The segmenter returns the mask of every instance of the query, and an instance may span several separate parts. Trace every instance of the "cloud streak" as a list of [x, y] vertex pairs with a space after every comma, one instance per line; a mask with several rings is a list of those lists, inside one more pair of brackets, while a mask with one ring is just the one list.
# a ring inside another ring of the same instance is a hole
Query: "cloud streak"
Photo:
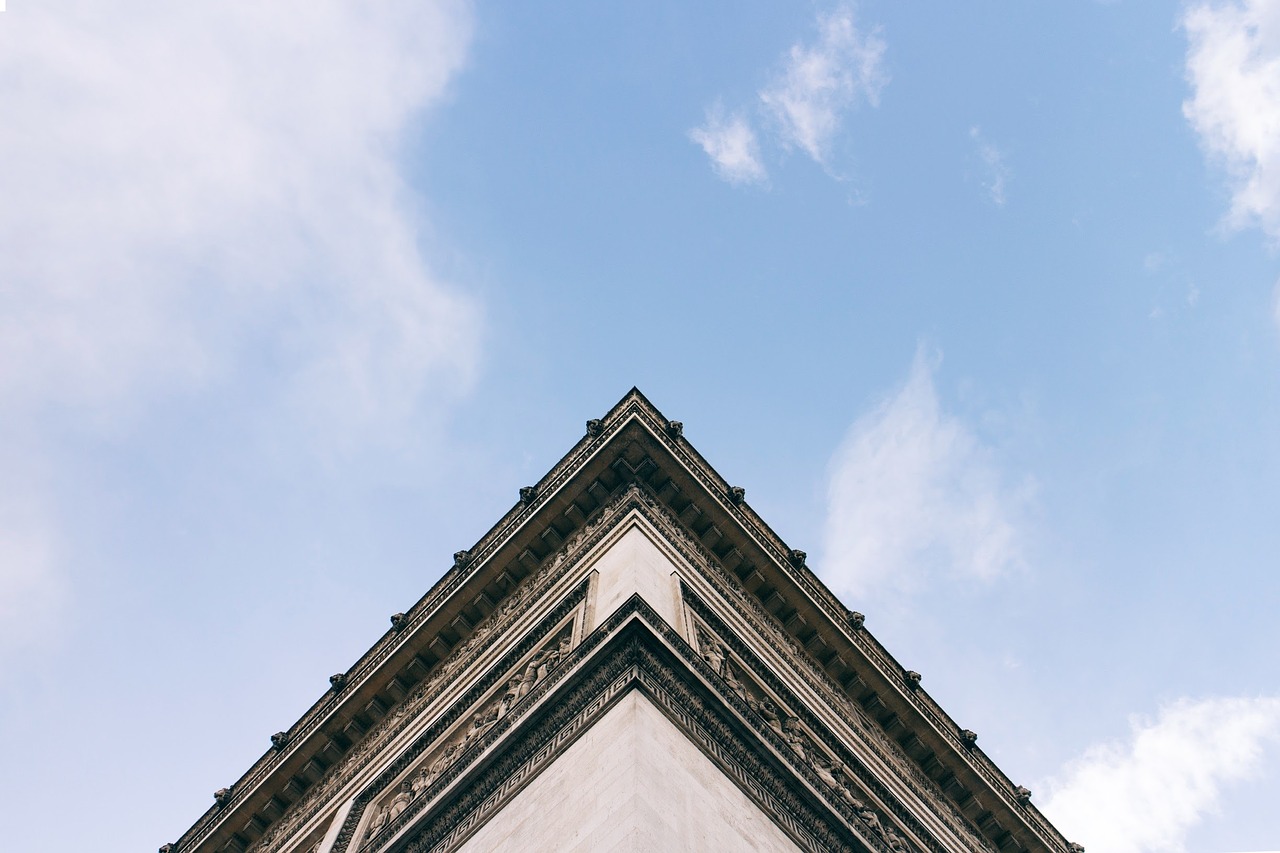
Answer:
[[1188, 39], [1186, 75], [1192, 94], [1183, 104], [1183, 112], [1210, 158], [1226, 170], [1232, 201], [1226, 223], [1233, 228], [1259, 226], [1272, 240], [1280, 240], [1280, 6], [1265, 0], [1197, 4], [1187, 9], [1181, 22]]
[[1006, 190], [1007, 184], [1012, 178], [1012, 171], [1009, 167], [1002, 152], [985, 138], [977, 126], [970, 128], [970, 136], [977, 148], [977, 152], [985, 168], [986, 178], [983, 184], [991, 201], [998, 207], [1003, 207], [1007, 200]]
[[824, 578], [835, 590], [855, 598], [877, 591], [910, 592], [932, 575], [991, 580], [1023, 564], [1023, 518], [1030, 502], [1030, 485], [1013, 488], [1006, 483], [996, 449], [982, 442], [962, 420], [941, 410], [933, 379], [936, 361], [921, 347], [903, 387], [853, 424], [831, 462], [823, 567]]
[[705, 124], [690, 131], [689, 136], [696, 143], [701, 146], [712, 162], [713, 168], [721, 178], [732, 184], [760, 183], [767, 180], [767, 172], [760, 159], [759, 145], [754, 131], [742, 114], [725, 115], [723, 108], [718, 105], [708, 110]]
[[1252, 778], [1260, 771], [1266, 748], [1280, 740], [1280, 697], [1257, 698], [1218, 698], [1195, 701], [1184, 699], [1163, 707], [1155, 719], [1132, 718], [1129, 739], [1093, 746], [1065, 768], [1061, 778], [1049, 782], [1049, 797], [1042, 809], [1059, 828], [1091, 849], [1120, 853], [1154, 853], [1158, 851], [1183, 851], [1187, 832], [1217, 810], [1220, 795], [1227, 786]]
[[862, 101], [878, 107], [880, 94], [887, 81], [883, 60], [886, 45], [877, 33], [860, 31], [855, 22], [852, 6], [846, 4], [818, 19], [819, 37], [813, 45], [798, 44], [791, 46], [778, 77], [759, 93], [760, 102], [777, 127], [782, 145], [798, 147], [819, 164], [827, 165], [832, 146], [847, 111]]
[[[799, 149], [822, 167], [829, 169], [834, 147], [849, 113], [863, 102], [878, 107], [880, 95], [888, 80], [883, 61], [887, 45], [876, 30], [860, 28], [856, 23], [853, 4], [843, 3], [828, 14], [817, 16], [817, 39], [810, 43], [796, 42], [790, 47], [769, 82], [757, 93], [756, 106], [769, 140], [781, 150]], [[709, 110], [706, 124], [689, 132], [690, 138], [704, 149], [717, 175], [733, 184], [760, 183], [766, 176], [754, 126], [742, 111], [726, 117], [718, 104]]]

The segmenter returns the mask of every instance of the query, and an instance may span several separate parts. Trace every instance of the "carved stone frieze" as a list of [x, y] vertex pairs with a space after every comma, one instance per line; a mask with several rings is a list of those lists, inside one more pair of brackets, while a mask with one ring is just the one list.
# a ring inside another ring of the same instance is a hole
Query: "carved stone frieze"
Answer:
[[[636, 596], [590, 639], [607, 637], [634, 614], [643, 614], [647, 631], [634, 631], [629, 640], [618, 634], [609, 641], [612, 648], [582, 667], [568, 693], [536, 707], [518, 733], [509, 735], [488, 767], [421, 817], [412, 831], [394, 846], [406, 853], [441, 853], [454, 849], [630, 689], [640, 689], [803, 848], [812, 851], [894, 850], [869, 831], [854, 831], [846, 821], [817, 808], [789, 774], [780, 773], [760, 751], [759, 741], [744, 741], [738, 724], [731, 723], [714, 700], [710, 702], [691, 678], [688, 665], [696, 659], [694, 652]], [[593, 643], [585, 643], [572, 653], [575, 661], [594, 653]], [[557, 690], [554, 673], [546, 687]], [[678, 649], [674, 659], [669, 648]]]
[[[334, 795], [364, 767], [367, 761], [388, 745], [435, 698], [442, 686], [475, 660], [503, 630], [516, 619], [531, 600], [541, 595], [554, 582], [550, 569], [528, 578], [485, 620], [478, 625], [476, 631], [385, 717], [381, 720], [336, 764], [332, 767], [249, 848], [252, 853], [273, 853], [295, 832], [323, 809]], [[586, 597], [584, 584], [551, 613], [550, 617], [562, 619]]]
[[[532, 508], [523, 503], [503, 518], [468, 554], [469, 559], [455, 560], [455, 566], [389, 636], [378, 642], [344, 677], [356, 683], [375, 671], [402, 645], [411, 629], [426, 620], [466, 582], [474, 568], [487, 560]], [[550, 494], [565, 484], [576, 472], [589, 452], [587, 442], [582, 442], [556, 464], [537, 486], [539, 494]], [[334, 690], [317, 702], [289, 731], [291, 742], [300, 743], [319, 727], [339, 701], [338, 690]], [[233, 802], [244, 792], [252, 791], [270, 775], [283, 755], [280, 751], [272, 750], [254, 764], [234, 786]], [[598, 419], [588, 423], [588, 436], [606, 440], [624, 426], [628, 412], [644, 411], [641, 399], [631, 398], [617, 408], [608, 422]], [[197, 821], [178, 841], [176, 847], [183, 850], [196, 847], [217, 828], [222, 819], [222, 812], [209, 812]], [[261, 838], [250, 849], [256, 850], [262, 842]]]
[[[851, 728], [863, 735], [862, 744], [905, 777], [910, 788], [925, 801], [939, 804], [938, 817], [958, 834], [970, 838], [976, 849], [993, 850], [991, 842], [975, 830], [966, 818], [940, 788], [862, 708], [849, 700], [844, 690], [834, 682], [802, 646], [752, 594], [694, 537], [648, 489], [639, 485], [632, 485], [622, 497], [620, 508], [638, 510], [688, 563], [701, 569], [700, 573], [735, 610], [741, 617], [745, 618], [771, 647], [794, 665], [795, 670], [811, 688], [827, 698], [828, 703]], [[686, 587], [681, 593], [687, 602], [698, 603], [696, 595]]]
[[826, 789], [831, 800], [847, 808], [872, 836], [878, 839], [891, 851], [908, 851], [912, 848], [881, 812], [857, 795], [862, 794], [854, 775], [840, 758], [811, 734], [796, 714], [769, 694], [754, 678], [743, 664], [734, 658], [719, 638], [702, 623], [694, 622], [699, 652], [707, 665], [744, 704], [757, 715], [767, 729], [787, 746], [791, 752]]
[[612, 529], [615, 521], [627, 512], [641, 506], [656, 506], [650, 497], [633, 485], [594, 515], [530, 576], [526, 578], [501, 602], [496, 610], [478, 624], [474, 632], [458, 647], [407, 697], [395, 706], [338, 764], [333, 767], [290, 808], [282, 819], [276, 822], [250, 848], [251, 853], [268, 853], [277, 849], [276, 843], [287, 838], [322, 808], [330, 797], [353, 777], [365, 760], [398, 734], [438, 691], [439, 687], [470, 663], [488, 646], [490, 638], [501, 633], [525, 610], [571, 570], [577, 562]]
[[[861, 614], [851, 613], [807, 568], [799, 567], [789, 575], [834, 624], [847, 623], [856, 632], [851, 638], [855, 646], [884, 677], [902, 679], [901, 669], [877, 641], [863, 630]], [[701, 484], [708, 494], [723, 501], [728, 484], [685, 442], [664, 443], [665, 449], [674, 455], [693, 478]], [[739, 506], [738, 519], [751, 536], [773, 559], [780, 568], [793, 565], [790, 550], [746, 504]], [[934, 728], [953, 741], [956, 747], [964, 747], [958, 727], [923, 691], [919, 691], [916, 706]], [[971, 766], [994, 791], [1007, 798], [1011, 806], [1015, 802], [1009, 791], [1011, 783], [985, 755], [974, 753]], [[1061, 836], [1044, 817], [1034, 810], [1024, 812], [1030, 827], [1049, 849], [1062, 847]], [[627, 401], [626, 411], [645, 421], [656, 436], [662, 428], [663, 420], [636, 402]], [[725, 510], [733, 505], [731, 500]]]
[[[863, 735], [863, 744], [872, 750], [880, 759], [901, 772], [914, 792], [926, 801], [942, 805], [937, 815], [954, 831], [970, 838], [980, 849], [993, 850], [991, 842], [973, 829], [968, 820], [940, 788], [862, 708], [849, 700], [843, 688], [836, 684], [801, 645], [754, 596], [742, 587], [741, 582], [720, 564], [647, 489], [634, 486], [627, 492], [628, 504], [636, 507], [689, 563], [702, 569], [701, 574], [741, 617], [745, 618], [771, 647], [794, 665], [796, 671], [810, 687], [826, 697], [829, 705], [856, 731]], [[687, 603], [699, 603], [693, 591], [685, 587], [681, 593]]]
[[[223, 845], [235, 829], [241, 842], [263, 830], [247, 853], [315, 853], [331, 827], [338, 837], [330, 853], [434, 853], [454, 849], [628, 690], [641, 690], [802, 847], [809, 850], [942, 851], [940, 844], [976, 853], [995, 849], [933, 777], [952, 783], [920, 745], [877, 708], [869, 712], [856, 701], [868, 688], [846, 689], [827, 674], [853, 667], [910, 727], [928, 727], [953, 744], [955, 753], [926, 737], [930, 746], [996, 814], [982, 819], [989, 833], [1012, 826], [1033, 850], [1037, 833], [1049, 849], [1071, 849], [1030, 803], [1030, 791], [1013, 785], [919, 686], [919, 676], [903, 669], [806, 566], [806, 555], [782, 542], [683, 437], [681, 423], [667, 420], [634, 390], [602, 419], [589, 421], [585, 437], [537, 484], [520, 489], [520, 502], [475, 544], [459, 552], [442, 580], [347, 670], [293, 727], [272, 737], [272, 747], [170, 848], [177, 853]], [[582, 638], [588, 597], [583, 560], [634, 510], [665, 540], [682, 580], [684, 638], [635, 597]], [[388, 667], [422, 650], [449, 601], [479, 588], [494, 601], [476, 606], [487, 614], [435, 665], [409, 676]], [[342, 724], [351, 714], [352, 697], [383, 689], [389, 678], [424, 676], [400, 701], [377, 707], [374, 724], [340, 756], [343, 735], [315, 760], [312, 755], [332, 723]], [[547, 529], [545, 513], [590, 493], [596, 510], [587, 518], [570, 513], [575, 528], [565, 543], [553, 536], [518, 560], [533, 572], [512, 588], [493, 578], [523, 544]], [[770, 586], [811, 599], [794, 618], [773, 599], [767, 608], [717, 556], [733, 546], [747, 553]], [[285, 769], [310, 759], [310, 784], [285, 779]], [[650, 490], [672, 478], [672, 508]], [[830, 658], [819, 646], [833, 635], [841, 659]], [[346, 803], [342, 825], [330, 827], [338, 802]], [[697, 504], [689, 514], [675, 512], [687, 499]], [[716, 526], [696, 522], [700, 509]]]
[[[826, 697], [828, 705], [854, 732], [872, 736], [860, 740], [861, 746], [900, 771], [911, 791], [924, 801], [942, 805], [933, 809], [934, 814], [956, 834], [967, 839], [974, 850], [994, 850], [992, 843], [973, 828], [935, 782], [873, 721], [801, 653], [795, 646], [787, 656], [798, 672], [810, 676], [805, 682]], [[776, 696], [790, 696], [790, 690], [723, 623], [691, 590], [684, 588], [683, 595], [686, 604], [694, 618], [700, 643], [706, 638], [720, 648], [712, 656], [724, 659], [721, 676], [731, 690], [741, 696], [751, 682], [745, 673], [750, 672]], [[889, 804], [898, 818], [904, 821], [914, 820], [859, 758], [839, 744], [839, 738], [830, 735], [827, 740], [832, 749], [841, 748], [847, 757], [839, 763], [846, 775], [856, 776], [865, 787]], [[823, 728], [798, 699], [791, 698], [789, 704], [811, 720], [810, 730]], [[778, 633], [772, 639], [775, 650], [783, 650], [791, 638], [773, 623]], [[751, 710], [760, 712], [744, 697]], [[756, 624], [759, 630], [771, 623]]]
[[369, 805], [372, 816], [363, 844], [376, 840], [379, 835], [402, 824], [401, 814], [412, 816], [411, 805], [427, 799], [424, 795], [455, 761], [459, 760], [559, 665], [573, 647], [573, 627], [571, 623], [565, 625], [532, 654], [512, 670], [498, 691], [483, 704], [460, 722], [414, 766], [395, 790]]

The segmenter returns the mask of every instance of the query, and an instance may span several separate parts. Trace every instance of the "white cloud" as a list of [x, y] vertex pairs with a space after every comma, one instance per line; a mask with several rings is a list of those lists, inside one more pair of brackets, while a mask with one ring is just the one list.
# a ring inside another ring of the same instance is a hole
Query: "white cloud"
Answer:
[[798, 43], [791, 47], [778, 77], [759, 93], [762, 105], [776, 124], [783, 145], [798, 147], [820, 164], [827, 165], [831, 145], [848, 110], [862, 100], [876, 107], [888, 77], [882, 66], [886, 44], [875, 31], [865, 32], [856, 27], [852, 5], [844, 4], [828, 15], [818, 17], [819, 39], [811, 46]]
[[1012, 177], [1012, 172], [1005, 160], [1003, 153], [986, 139], [977, 126], [970, 128], [970, 136], [977, 147], [978, 154], [984, 165], [986, 174], [983, 186], [987, 191], [992, 202], [1002, 208], [1006, 202], [1006, 185]]
[[1269, 0], [1247, 0], [1243, 2], [1203, 3], [1188, 8], [1181, 21], [1189, 42], [1185, 71], [1193, 93], [1183, 105], [1183, 113], [1200, 137], [1205, 150], [1228, 172], [1232, 198], [1228, 223], [1235, 228], [1256, 224], [1273, 239], [1280, 240], [1280, 6]]
[[705, 125], [690, 131], [690, 138], [701, 146], [710, 159], [717, 174], [728, 182], [736, 184], [758, 183], [767, 179], [767, 173], [760, 159], [759, 147], [755, 133], [745, 118], [739, 113], [727, 117], [719, 104], [708, 110]]
[[[878, 107], [880, 94], [889, 79], [882, 65], [886, 45], [876, 29], [864, 30], [856, 26], [853, 5], [845, 2], [829, 14], [817, 17], [818, 37], [813, 45], [796, 42], [784, 57], [780, 69], [758, 94], [757, 108], [763, 113], [769, 140], [784, 149], [799, 148], [824, 167], [830, 166], [831, 148], [849, 111], [863, 101]], [[753, 125], [741, 111], [726, 117], [719, 103], [708, 110], [706, 124], [689, 132], [689, 137], [706, 151], [717, 174], [731, 184], [762, 183], [767, 177]]]
[[1065, 768], [1063, 778], [1049, 782], [1049, 796], [1042, 810], [1066, 835], [1089, 849], [1114, 853], [1145, 853], [1157, 851], [1183, 851], [1186, 834], [1207, 816], [1215, 813], [1222, 788], [1258, 775], [1266, 746], [1280, 739], [1280, 697], [1265, 698], [1222, 698], [1194, 701], [1184, 699], [1162, 708], [1156, 720], [1134, 718], [1129, 740], [1093, 746]]
[[55, 495], [32, 499], [60, 463], [55, 434], [92, 430], [171, 394], [219, 385], [247, 390], [251, 404], [287, 417], [284, 429], [346, 444], [389, 430], [466, 385], [478, 359], [479, 306], [434, 275], [422, 244], [422, 223], [402, 174], [407, 129], [442, 98], [465, 58], [470, 36], [469, 9], [461, 2], [298, 0], [253, 4], [200, 0], [162, 4], [133, 0], [57, 0], [16, 5], [0, 16], [0, 346], [0, 622], [44, 612], [58, 599], [68, 553]]
[[933, 380], [935, 361], [922, 349], [918, 351], [907, 382], [897, 393], [855, 422], [831, 463], [823, 568], [824, 579], [837, 590], [855, 597], [883, 587], [909, 592], [927, 575], [938, 573], [989, 580], [1023, 564], [1022, 518], [1030, 501], [1030, 487], [1010, 488], [1002, 475], [996, 450], [982, 442], [962, 420], [941, 410]]
[[475, 306], [432, 276], [419, 245], [419, 224], [399, 169], [403, 132], [424, 108], [437, 101], [464, 58], [470, 25], [460, 4], [398, 1], [367, 4], [301, 0], [264, 4], [64, 1], [11, 8], [0, 25], [0, 242], [0, 406], [38, 409], [52, 403], [108, 410], [147, 390], [204, 381], [271, 362], [288, 376], [285, 394], [360, 422], [395, 414], [434, 380], [447, 385], [471, 369], [477, 320]]

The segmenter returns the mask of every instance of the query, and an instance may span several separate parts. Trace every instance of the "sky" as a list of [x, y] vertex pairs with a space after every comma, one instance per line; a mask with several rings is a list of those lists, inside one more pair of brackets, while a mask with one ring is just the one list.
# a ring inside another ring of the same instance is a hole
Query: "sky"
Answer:
[[1280, 851], [1280, 351], [1280, 5], [1271, 0], [930, 4], [819, 2], [475, 4], [459, 0], [278, 0], [272, 3], [10, 0], [0, 10], [0, 733], [0, 828], [11, 851], [146, 851], [178, 837], [318, 696], [475, 540], [634, 384], [639, 387], [781, 535], [876, 635], [1068, 837], [1095, 853]]

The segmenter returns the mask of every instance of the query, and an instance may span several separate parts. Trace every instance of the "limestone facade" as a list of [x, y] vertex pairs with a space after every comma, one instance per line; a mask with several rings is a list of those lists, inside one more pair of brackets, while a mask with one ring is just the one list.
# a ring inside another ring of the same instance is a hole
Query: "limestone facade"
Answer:
[[1008, 780], [961, 727], [930, 699], [918, 674], [904, 670], [807, 568], [803, 552], [788, 548], [689, 444], [682, 430], [633, 389], [605, 418], [589, 421], [585, 437], [474, 546], [455, 555], [453, 567], [351, 668], [332, 677], [329, 691], [289, 730], [272, 736], [270, 749], [177, 841], [160, 848], [165, 853], [443, 853], [447, 851], [796, 851], [1077, 851], [1036, 810], [1027, 791]]

